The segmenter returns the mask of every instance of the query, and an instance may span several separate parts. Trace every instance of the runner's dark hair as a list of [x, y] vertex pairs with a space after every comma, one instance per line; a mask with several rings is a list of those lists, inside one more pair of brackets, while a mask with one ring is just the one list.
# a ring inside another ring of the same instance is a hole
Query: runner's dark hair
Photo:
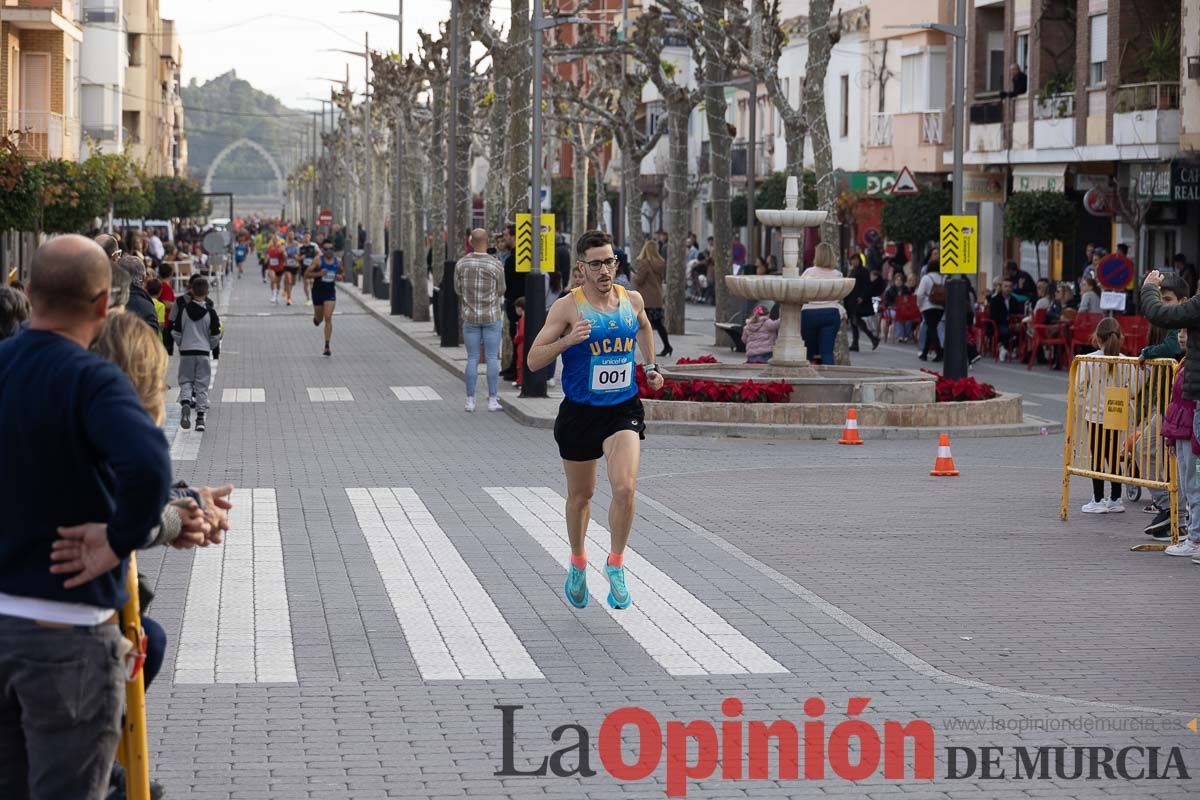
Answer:
[[581, 257], [590, 249], [614, 244], [612, 238], [608, 233], [597, 230], [591, 230], [583, 233], [576, 243], [576, 254]]

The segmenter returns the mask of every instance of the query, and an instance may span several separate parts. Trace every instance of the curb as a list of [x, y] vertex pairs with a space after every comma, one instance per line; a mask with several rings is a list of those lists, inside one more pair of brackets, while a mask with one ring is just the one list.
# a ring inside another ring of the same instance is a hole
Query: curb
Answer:
[[[680, 435], [718, 438], [740, 438], [762, 440], [835, 440], [842, 434], [841, 426], [779, 425], [744, 423], [738, 424], [647, 420], [646, 424], [648, 432], [665, 435]], [[1030, 436], [1060, 434], [1065, 430], [1063, 424], [1026, 415], [1024, 423], [940, 428], [858, 428], [864, 440], [902, 440], [937, 439], [940, 434], [948, 433], [955, 439], [992, 438], [1007, 436]], [[500, 394], [500, 401], [506, 413], [520, 425], [540, 429], [553, 429], [558, 401], [552, 398], [520, 398]], [[460, 376], [460, 367], [447, 359], [441, 351], [412, 336], [393, 321], [392, 317], [370, 306], [358, 287], [352, 284], [342, 284], [345, 294], [412, 346], [456, 377]]]

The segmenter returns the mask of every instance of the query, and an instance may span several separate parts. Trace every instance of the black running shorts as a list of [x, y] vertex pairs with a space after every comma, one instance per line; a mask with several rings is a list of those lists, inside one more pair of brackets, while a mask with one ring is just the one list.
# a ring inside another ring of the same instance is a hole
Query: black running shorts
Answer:
[[320, 306], [327, 302], [336, 302], [336, 289], [334, 283], [321, 280], [314, 281], [311, 293], [311, 298], [314, 305]]
[[641, 400], [635, 396], [629, 400], [612, 406], [597, 406], [577, 403], [565, 398], [562, 402], [554, 426], [554, 436], [563, 460], [580, 462], [596, 460], [603, 456], [603, 442], [614, 434], [624, 430], [635, 430], [641, 440], [645, 439], [644, 409]]

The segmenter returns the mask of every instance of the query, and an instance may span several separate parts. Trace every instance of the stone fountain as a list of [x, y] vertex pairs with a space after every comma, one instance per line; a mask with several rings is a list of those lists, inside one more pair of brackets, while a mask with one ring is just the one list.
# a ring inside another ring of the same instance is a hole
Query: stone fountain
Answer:
[[804, 229], [818, 226], [825, 220], [827, 212], [799, 210], [798, 178], [792, 176], [787, 179], [786, 208], [774, 210], [757, 210], [756, 217], [765, 225], [781, 229], [784, 267], [780, 276], [732, 275], [725, 277], [727, 289], [735, 295], [751, 300], [772, 300], [780, 305], [780, 326], [773, 356], [769, 363], [773, 367], [785, 367], [797, 377], [817, 377], [817, 372], [810, 366], [805, 345], [801, 336], [801, 311], [804, 303], [816, 301], [841, 301], [853, 290], [855, 281], [850, 278], [801, 279], [799, 265]]

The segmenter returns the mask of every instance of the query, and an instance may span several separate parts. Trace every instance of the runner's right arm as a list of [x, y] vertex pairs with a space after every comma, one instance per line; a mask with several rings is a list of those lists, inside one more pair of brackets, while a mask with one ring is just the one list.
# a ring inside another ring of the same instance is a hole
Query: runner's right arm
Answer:
[[568, 294], [555, 302], [548, 312], [545, 323], [529, 350], [526, 365], [527, 370], [538, 370], [552, 363], [560, 354], [573, 345], [586, 341], [590, 336], [590, 323], [579, 316], [576, 303], [572, 295]]

